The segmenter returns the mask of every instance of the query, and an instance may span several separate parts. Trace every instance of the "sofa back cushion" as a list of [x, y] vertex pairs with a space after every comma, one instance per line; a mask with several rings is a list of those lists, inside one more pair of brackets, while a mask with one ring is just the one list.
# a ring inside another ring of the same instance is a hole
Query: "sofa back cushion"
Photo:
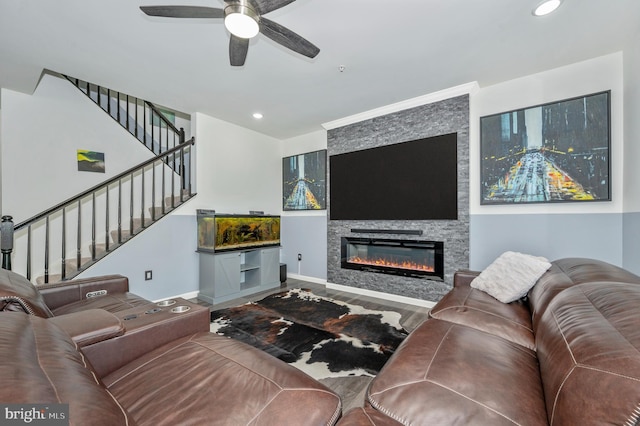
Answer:
[[0, 310], [11, 311], [21, 311], [41, 317], [46, 318], [52, 317], [53, 315], [47, 306], [42, 296], [36, 287], [23, 276], [11, 271], [4, 269], [0, 269]]
[[573, 286], [561, 292], [553, 299], [540, 320], [536, 336], [537, 351], [549, 423], [553, 425], [580, 424], [636, 424], [640, 419], [640, 309], [640, 286], [635, 284], [606, 282], [595, 282]]
[[429, 312], [429, 316], [433, 318], [448, 321], [474, 328], [503, 338], [531, 349], [535, 350], [534, 336], [531, 324], [531, 315], [528, 305], [521, 300], [515, 301], [509, 304], [499, 303], [492, 296], [482, 291], [470, 287], [470, 273], [457, 271], [454, 275], [454, 286]]
[[3, 384], [0, 388], [0, 401], [13, 404], [56, 403], [69, 404], [69, 424], [114, 425], [133, 425], [133, 421], [92, 373], [85, 359], [65, 332], [46, 319], [20, 313], [0, 312], [0, 370]]
[[578, 284], [600, 281], [606, 281], [632, 283], [640, 284], [640, 277], [621, 268], [602, 261], [585, 258], [566, 258], [553, 261], [551, 267], [537, 282], [528, 294], [529, 307], [532, 313], [532, 321], [534, 332], [537, 328], [537, 325], [546, 308], [555, 296], [564, 290]]

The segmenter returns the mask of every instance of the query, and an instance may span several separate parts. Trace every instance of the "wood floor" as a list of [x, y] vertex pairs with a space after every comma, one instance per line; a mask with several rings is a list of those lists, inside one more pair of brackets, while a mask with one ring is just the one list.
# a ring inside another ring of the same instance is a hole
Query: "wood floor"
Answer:
[[[198, 300], [197, 303], [207, 306], [214, 310], [236, 306], [249, 302], [259, 300], [267, 296], [287, 289], [298, 288], [310, 289], [314, 294], [331, 298], [349, 303], [363, 306], [369, 309], [380, 310], [392, 310], [401, 313], [400, 323], [406, 331], [410, 332], [427, 318], [429, 308], [417, 306], [352, 293], [328, 289], [324, 285], [288, 278], [286, 282], [278, 288], [219, 304], [213, 305]], [[347, 412], [350, 408], [362, 406], [364, 402], [366, 389], [373, 378], [360, 376], [358, 377], [330, 378], [319, 380], [324, 384], [340, 395], [343, 403], [343, 412]]]

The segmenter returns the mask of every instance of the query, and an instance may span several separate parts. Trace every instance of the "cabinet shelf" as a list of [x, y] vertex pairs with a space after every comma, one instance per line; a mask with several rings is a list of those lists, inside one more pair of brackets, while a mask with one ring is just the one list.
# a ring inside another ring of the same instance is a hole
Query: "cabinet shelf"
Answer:
[[241, 264], [240, 268], [241, 272], [249, 271], [250, 270], [259, 269], [261, 266], [258, 264]]
[[280, 283], [280, 277], [279, 246], [260, 249], [255, 249], [244, 251], [220, 253], [199, 252], [200, 285], [198, 298], [212, 304], [220, 303], [257, 292], [278, 287]]

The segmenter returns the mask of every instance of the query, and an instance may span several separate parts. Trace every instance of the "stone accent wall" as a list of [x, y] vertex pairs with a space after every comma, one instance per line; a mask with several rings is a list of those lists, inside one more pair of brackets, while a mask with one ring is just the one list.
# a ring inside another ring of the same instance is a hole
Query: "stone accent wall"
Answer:
[[[327, 281], [331, 283], [432, 301], [437, 301], [452, 288], [453, 274], [457, 269], [468, 268], [469, 260], [469, 95], [464, 95], [374, 118], [328, 131], [327, 144], [328, 156], [451, 133], [457, 133], [458, 176], [458, 220], [392, 221], [335, 221], [330, 219], [330, 185], [328, 189], [328, 206]], [[340, 265], [340, 240], [342, 236], [431, 240], [444, 242], [444, 282], [420, 278], [405, 277], [379, 273], [342, 269]], [[351, 229], [423, 230], [423, 236], [415, 236], [386, 234], [352, 233]]]

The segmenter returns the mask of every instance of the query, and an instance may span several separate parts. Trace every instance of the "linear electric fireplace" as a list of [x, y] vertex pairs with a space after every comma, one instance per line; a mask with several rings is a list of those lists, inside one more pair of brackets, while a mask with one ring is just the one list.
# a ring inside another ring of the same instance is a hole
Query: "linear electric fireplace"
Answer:
[[443, 280], [444, 276], [443, 249], [443, 242], [435, 241], [386, 239], [341, 237], [341, 268], [399, 275], [439, 280]]

